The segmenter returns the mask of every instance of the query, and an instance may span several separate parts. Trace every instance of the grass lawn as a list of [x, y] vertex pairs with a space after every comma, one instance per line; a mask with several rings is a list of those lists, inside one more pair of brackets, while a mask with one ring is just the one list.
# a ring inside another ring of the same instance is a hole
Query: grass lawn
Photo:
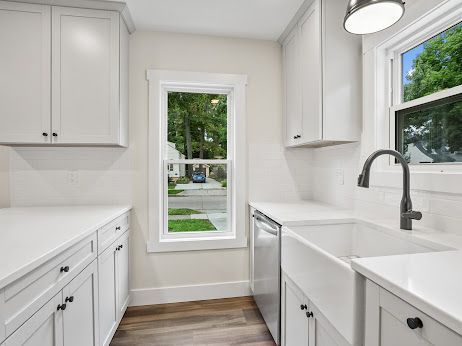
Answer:
[[168, 195], [176, 195], [184, 191], [185, 190], [178, 189], [180, 190], [168, 189]]
[[196, 210], [185, 208], [169, 208], [168, 211], [168, 215], [189, 215], [198, 214], [202, 214], [201, 212]]
[[169, 232], [189, 232], [208, 231], [212, 231], [217, 230], [209, 220], [199, 219], [192, 219], [188, 220], [168, 220], [168, 228]]

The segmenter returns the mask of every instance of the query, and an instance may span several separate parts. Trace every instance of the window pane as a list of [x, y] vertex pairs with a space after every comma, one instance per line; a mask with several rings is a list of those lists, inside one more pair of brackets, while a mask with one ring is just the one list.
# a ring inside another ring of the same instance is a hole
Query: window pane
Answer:
[[462, 95], [455, 96], [432, 102], [408, 109], [396, 112], [396, 144], [397, 150], [403, 154], [409, 163], [413, 164], [424, 163], [462, 162]]
[[459, 23], [408, 51], [402, 54], [402, 75], [403, 93], [402, 97], [404, 101], [408, 101], [431, 94], [435, 92], [457, 86], [462, 84], [462, 23]]
[[167, 159], [227, 159], [227, 96], [223, 95], [198, 93], [168, 92], [168, 139], [166, 151]]
[[168, 232], [196, 232], [219, 231], [224, 232], [229, 231], [228, 226], [228, 193], [227, 164], [183, 164], [171, 163], [172, 170], [168, 170]]

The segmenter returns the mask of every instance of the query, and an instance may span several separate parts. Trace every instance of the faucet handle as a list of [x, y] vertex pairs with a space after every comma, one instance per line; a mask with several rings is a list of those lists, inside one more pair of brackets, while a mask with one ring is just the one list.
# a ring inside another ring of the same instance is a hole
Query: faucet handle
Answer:
[[418, 211], [409, 210], [406, 212], [401, 213], [402, 217], [409, 219], [420, 220], [422, 217], [422, 213]]

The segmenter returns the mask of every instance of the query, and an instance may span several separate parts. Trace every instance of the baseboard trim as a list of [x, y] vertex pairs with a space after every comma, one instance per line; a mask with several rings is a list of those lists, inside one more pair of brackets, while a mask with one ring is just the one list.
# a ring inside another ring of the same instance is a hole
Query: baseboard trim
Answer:
[[249, 281], [236, 281], [232, 282], [226, 282], [206, 284], [185, 286], [179, 286], [155, 288], [137, 289], [131, 289], [131, 297], [130, 306], [134, 306], [158, 304], [193, 301], [202, 300], [215, 299], [245, 296], [251, 295]]

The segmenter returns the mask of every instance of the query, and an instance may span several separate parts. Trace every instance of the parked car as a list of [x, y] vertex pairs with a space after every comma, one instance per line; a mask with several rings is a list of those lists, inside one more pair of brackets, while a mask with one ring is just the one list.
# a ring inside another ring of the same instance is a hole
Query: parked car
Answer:
[[193, 183], [204, 183], [206, 182], [206, 178], [205, 173], [201, 172], [194, 172], [192, 178]]

